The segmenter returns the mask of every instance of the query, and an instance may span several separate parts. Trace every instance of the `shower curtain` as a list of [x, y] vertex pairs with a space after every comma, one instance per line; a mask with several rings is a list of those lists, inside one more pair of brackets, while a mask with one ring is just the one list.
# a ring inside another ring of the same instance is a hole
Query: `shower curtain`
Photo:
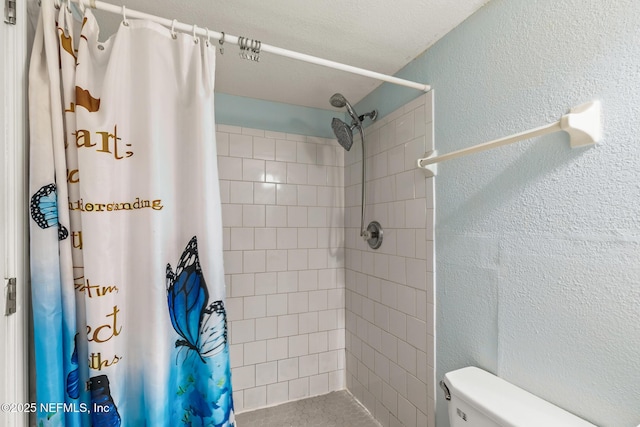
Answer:
[[32, 54], [29, 83], [31, 141], [30, 154], [31, 275], [36, 367], [36, 396], [37, 426], [234, 426], [234, 420], [224, 300], [225, 288], [222, 252], [222, 230], [216, 156], [213, 91], [215, 63], [215, 49], [187, 34], [176, 34], [157, 24], [144, 21], [123, 21], [116, 34], [104, 42], [99, 42], [99, 25], [89, 9], [80, 25], [64, 5], [57, 12], [51, 0], [43, 0]]

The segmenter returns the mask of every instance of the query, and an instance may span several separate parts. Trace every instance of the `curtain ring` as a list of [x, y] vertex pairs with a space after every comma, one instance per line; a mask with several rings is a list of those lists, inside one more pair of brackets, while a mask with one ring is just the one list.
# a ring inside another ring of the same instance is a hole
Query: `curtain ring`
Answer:
[[171, 31], [171, 36], [173, 39], [177, 39], [177, 33], [175, 31], [175, 27], [177, 20], [175, 19], [172, 20]]
[[196, 34], [197, 28], [197, 27], [194, 23], [193, 28], [193, 39], [195, 44], [198, 44], [199, 42], [199, 40]]
[[210, 32], [208, 28], [205, 28], [206, 30], [207, 39], [205, 43], [208, 48], [210, 45]]
[[252, 53], [251, 58], [252, 61], [256, 61], [257, 42], [257, 40], [253, 40], [252, 38], [251, 45], [251, 49]]
[[221, 32], [222, 36], [220, 40], [218, 41], [220, 46], [220, 54], [223, 55], [224, 53], [224, 49], [223, 45], [225, 41], [225, 33], [223, 32]]
[[124, 5], [122, 5], [122, 15], [123, 19], [122, 24], [125, 26], [129, 26], [129, 22], [126, 16], [126, 6]]

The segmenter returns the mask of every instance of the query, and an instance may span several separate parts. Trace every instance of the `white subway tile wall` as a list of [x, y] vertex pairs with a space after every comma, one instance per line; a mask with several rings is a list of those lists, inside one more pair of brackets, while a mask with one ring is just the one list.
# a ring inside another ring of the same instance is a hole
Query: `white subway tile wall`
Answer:
[[415, 166], [416, 159], [433, 148], [433, 92], [429, 92], [366, 128], [367, 203], [365, 225], [374, 220], [380, 222], [384, 231], [382, 247], [374, 251], [360, 238], [361, 146], [358, 139], [345, 157], [345, 163], [346, 331], [346, 383], [348, 388], [369, 410], [383, 426], [434, 427], [434, 338], [433, 239], [434, 203], [433, 178], [427, 178]]
[[240, 412], [348, 388], [383, 426], [434, 427], [434, 316], [433, 241], [434, 201], [433, 181], [415, 169], [415, 160], [433, 147], [433, 99], [431, 91], [366, 128], [367, 202], [365, 224], [376, 219], [384, 228], [384, 244], [374, 252], [359, 238], [362, 150], [358, 139], [347, 154], [334, 140], [231, 126], [219, 125], [217, 135], [218, 159], [223, 219], [223, 234], [231, 360], [236, 411]]
[[237, 413], [345, 388], [345, 339], [344, 150], [333, 140], [223, 125], [217, 125], [218, 161], [223, 221], [224, 256], [227, 290], [227, 308], [235, 408]]

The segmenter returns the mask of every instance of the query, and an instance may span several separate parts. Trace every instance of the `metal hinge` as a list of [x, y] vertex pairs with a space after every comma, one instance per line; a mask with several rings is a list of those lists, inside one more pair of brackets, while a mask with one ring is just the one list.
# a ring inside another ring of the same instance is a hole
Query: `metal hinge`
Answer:
[[16, 0], [5, 0], [5, 17], [4, 21], [5, 23], [15, 25], [16, 23]]
[[6, 295], [5, 316], [7, 316], [16, 313], [17, 305], [16, 280], [16, 278], [9, 278], [8, 283], [6, 287]]

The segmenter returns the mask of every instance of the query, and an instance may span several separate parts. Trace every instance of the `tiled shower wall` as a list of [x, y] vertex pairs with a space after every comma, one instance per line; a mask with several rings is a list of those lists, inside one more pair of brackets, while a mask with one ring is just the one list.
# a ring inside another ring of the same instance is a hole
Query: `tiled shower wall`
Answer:
[[347, 387], [369, 410], [383, 426], [434, 427], [434, 366], [433, 229], [433, 178], [427, 178], [415, 165], [416, 160], [433, 147], [433, 92], [429, 92], [366, 128], [367, 204], [365, 225], [374, 220], [380, 222], [384, 230], [382, 247], [373, 251], [360, 237], [361, 150], [358, 138], [345, 158], [346, 242], [346, 354]]
[[333, 140], [230, 126], [219, 125], [217, 135], [218, 160], [223, 219], [225, 269], [227, 290], [227, 307], [235, 407], [238, 412], [271, 405], [344, 388], [345, 305], [344, 234], [344, 150]]

